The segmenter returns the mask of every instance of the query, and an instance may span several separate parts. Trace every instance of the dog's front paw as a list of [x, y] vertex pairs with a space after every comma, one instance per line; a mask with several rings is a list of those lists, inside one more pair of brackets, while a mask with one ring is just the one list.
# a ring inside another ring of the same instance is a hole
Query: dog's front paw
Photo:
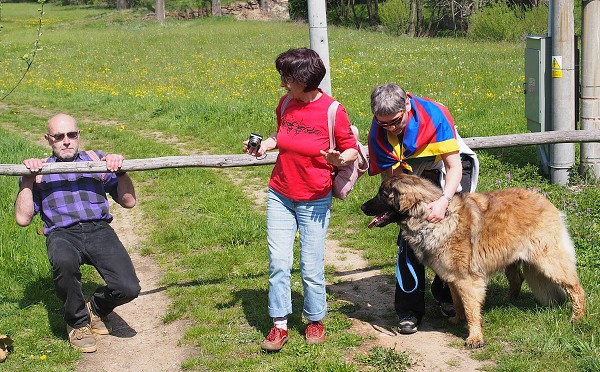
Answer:
[[472, 349], [478, 348], [482, 348], [484, 345], [484, 340], [482, 335], [477, 335], [473, 336], [468, 336], [465, 342], [466, 346]]

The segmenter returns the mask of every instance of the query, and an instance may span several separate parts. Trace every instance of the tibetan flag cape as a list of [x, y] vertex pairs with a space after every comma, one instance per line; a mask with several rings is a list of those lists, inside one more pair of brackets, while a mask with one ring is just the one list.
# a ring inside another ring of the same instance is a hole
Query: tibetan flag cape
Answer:
[[408, 94], [411, 104], [408, 122], [403, 132], [396, 136], [379, 126], [374, 117], [370, 129], [368, 146], [370, 163], [369, 170], [369, 175], [376, 175], [391, 167], [395, 169], [401, 165], [408, 171], [412, 171], [410, 164], [422, 161], [439, 161], [442, 154], [458, 151], [459, 147], [453, 120], [447, 108], [441, 104], [429, 99]]

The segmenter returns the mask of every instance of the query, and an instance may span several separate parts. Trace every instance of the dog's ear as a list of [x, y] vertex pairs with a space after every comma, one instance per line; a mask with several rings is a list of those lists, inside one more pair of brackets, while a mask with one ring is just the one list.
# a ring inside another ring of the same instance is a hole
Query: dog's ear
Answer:
[[401, 174], [390, 179], [388, 190], [389, 193], [392, 194], [393, 206], [395, 210], [401, 213], [405, 212], [410, 209], [416, 204], [423, 201], [423, 196], [421, 192], [421, 180], [416, 176]]
[[412, 175], [403, 174], [400, 178], [400, 188], [403, 190], [405, 207], [407, 209], [420, 202], [429, 203], [439, 198], [441, 194], [441, 189], [430, 181], [424, 178]]

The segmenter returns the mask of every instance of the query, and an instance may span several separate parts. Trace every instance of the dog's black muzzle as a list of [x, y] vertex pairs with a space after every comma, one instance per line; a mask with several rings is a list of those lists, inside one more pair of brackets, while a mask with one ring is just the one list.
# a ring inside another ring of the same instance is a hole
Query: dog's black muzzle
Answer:
[[375, 216], [373, 220], [369, 223], [368, 228], [376, 227], [383, 227], [391, 223], [399, 221], [400, 215], [397, 211], [393, 210], [390, 206], [383, 202], [379, 196], [375, 196], [375, 197], [367, 201], [361, 205], [361, 211], [368, 216]]

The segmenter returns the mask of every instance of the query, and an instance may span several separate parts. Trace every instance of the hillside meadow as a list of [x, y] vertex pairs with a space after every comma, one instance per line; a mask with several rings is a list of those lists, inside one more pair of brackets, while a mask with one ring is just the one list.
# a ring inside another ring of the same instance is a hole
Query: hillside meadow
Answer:
[[[78, 118], [85, 146], [122, 154], [131, 159], [188, 154], [238, 154], [251, 131], [267, 135], [275, 130], [274, 108], [282, 92], [274, 65], [275, 56], [292, 47], [309, 46], [307, 24], [245, 21], [213, 18], [188, 21], [167, 20], [164, 27], [134, 11], [118, 12], [102, 7], [65, 7], [45, 4], [39, 49], [22, 83], [0, 105], [0, 164], [19, 164], [24, 158], [48, 156], [49, 150], [40, 144], [48, 116], [64, 111]], [[156, 260], [166, 274], [163, 281], [173, 302], [163, 321], [189, 317], [195, 325], [182, 336], [182, 342], [197, 346], [200, 353], [184, 363], [183, 369], [202, 370], [352, 371], [370, 369], [369, 358], [349, 358], [364, 340], [349, 332], [348, 307], [329, 294], [328, 342], [322, 347], [304, 345], [301, 335], [300, 286], [293, 285], [294, 313], [291, 318], [292, 338], [280, 354], [261, 354], [259, 345], [272, 323], [267, 313], [267, 263], [264, 203], [247, 190], [266, 187], [272, 166], [219, 170], [198, 168], [156, 170], [131, 173], [141, 198], [139, 207], [145, 217], [144, 226], [134, 226], [144, 233], [143, 252]], [[407, 90], [440, 101], [450, 108], [462, 138], [527, 132], [523, 92], [523, 43], [475, 43], [460, 39], [414, 39], [340, 28], [329, 28], [332, 94], [345, 106], [364, 143], [370, 122], [369, 97], [372, 87], [391, 80], [404, 86]], [[576, 325], [569, 325], [570, 303], [551, 309], [538, 307], [527, 287], [515, 306], [503, 300], [508, 285], [500, 274], [492, 279], [484, 313], [487, 347], [471, 352], [474, 358], [493, 361], [498, 371], [591, 371], [600, 369], [598, 305], [600, 265], [600, 218], [598, 186], [574, 172], [569, 187], [553, 185], [539, 172], [535, 146], [478, 151], [481, 167], [479, 191], [526, 186], [540, 191], [565, 212], [577, 250], [579, 275], [588, 295], [588, 317]], [[55, 296], [43, 238], [36, 234], [40, 219], [28, 228], [16, 227], [12, 205], [18, 188], [16, 177], [0, 175], [0, 333], [9, 333], [19, 344], [1, 368], [27, 371], [72, 370], [81, 356], [68, 347], [59, 302]], [[346, 201], [333, 201], [330, 235], [343, 245], [362, 251], [370, 265], [381, 267], [393, 283], [396, 227], [367, 230], [368, 217], [361, 214], [359, 205], [375, 193], [379, 178], [364, 176]], [[0, 25], [0, 97], [17, 84], [27, 66], [21, 56], [30, 55], [37, 38], [39, 4], [2, 3]], [[91, 269], [84, 270], [86, 291], [102, 282]], [[464, 326], [448, 326], [449, 332], [464, 337]], [[299, 281], [297, 259], [292, 281]]]

